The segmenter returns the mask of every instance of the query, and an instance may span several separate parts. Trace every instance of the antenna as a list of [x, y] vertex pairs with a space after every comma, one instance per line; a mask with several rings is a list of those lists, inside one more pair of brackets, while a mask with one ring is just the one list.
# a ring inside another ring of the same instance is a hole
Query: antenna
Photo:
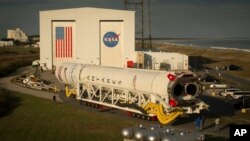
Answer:
[[[151, 17], [150, 4], [150, 0], [123, 0], [124, 4], [124, 9], [128, 10], [132, 10], [136, 11], [136, 19], [135, 23], [136, 33], [136, 46], [140, 48], [142, 49], [140, 50], [145, 50], [146, 47], [151, 50], [152, 49], [151, 34]], [[148, 38], [149, 43], [146, 44], [145, 39], [145, 34], [148, 34], [149, 37]], [[146, 19], [148, 20], [148, 24], [145, 24]], [[145, 27], [147, 28], [147, 32], [146, 33]]]

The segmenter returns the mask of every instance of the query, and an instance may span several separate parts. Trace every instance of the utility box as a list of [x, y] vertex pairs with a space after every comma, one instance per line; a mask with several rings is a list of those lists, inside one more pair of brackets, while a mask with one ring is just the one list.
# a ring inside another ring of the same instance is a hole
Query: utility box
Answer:
[[127, 67], [130, 68], [134, 68], [134, 62], [132, 61], [127, 61]]
[[137, 52], [136, 56], [137, 54], [136, 58], [137, 66], [137, 68], [141, 68], [144, 69], [144, 52]]
[[50, 69], [64, 62], [80, 63], [85, 64], [91, 64], [115, 67], [127, 67], [127, 61], [136, 61], [135, 45], [135, 13], [134, 11], [106, 9], [85, 7], [86, 8], [79, 8], [55, 10], [43, 11], [40, 12], [40, 64], [46, 69]]

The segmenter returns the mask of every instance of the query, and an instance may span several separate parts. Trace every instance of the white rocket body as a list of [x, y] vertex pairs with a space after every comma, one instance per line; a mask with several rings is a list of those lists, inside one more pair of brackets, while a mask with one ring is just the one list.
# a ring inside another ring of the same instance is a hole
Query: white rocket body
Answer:
[[[111, 87], [123, 90], [133, 91], [155, 95], [160, 97], [169, 105], [173, 99], [179, 106], [191, 104], [190, 100], [196, 100], [196, 97], [202, 93], [201, 85], [197, 78], [190, 73], [183, 73], [177, 74], [171, 71], [156, 71], [140, 69], [122, 68], [118, 68], [101, 66], [81, 64], [69, 63], [65, 63], [57, 67], [56, 74], [57, 79], [63, 83], [68, 84], [81, 84], [85, 85], [90, 84], [100, 85], [104, 87]], [[189, 101], [189, 103], [186, 102]]]

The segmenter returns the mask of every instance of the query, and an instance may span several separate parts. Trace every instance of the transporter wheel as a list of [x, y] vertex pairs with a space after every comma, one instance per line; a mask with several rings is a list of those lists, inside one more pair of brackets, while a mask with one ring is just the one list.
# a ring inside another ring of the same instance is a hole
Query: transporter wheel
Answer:
[[228, 94], [226, 97], [226, 98], [231, 99], [232, 97], [232, 96]]
[[132, 116], [132, 112], [128, 111], [124, 111], [126, 115], [127, 115], [131, 117]]
[[149, 116], [147, 116], [147, 119], [148, 121], [152, 121], [152, 118]]
[[132, 116], [135, 117], [136, 117], [136, 113], [132, 113]]
[[90, 106], [90, 103], [88, 102], [85, 103], [86, 106]]
[[143, 115], [140, 117], [144, 120], [147, 118], [145, 117], [147, 116]]
[[136, 117], [139, 118], [142, 116], [139, 114], [137, 114]]
[[99, 108], [99, 105], [97, 104], [95, 104], [95, 108]]
[[83, 104], [82, 100], [79, 100], [79, 104], [82, 105]]

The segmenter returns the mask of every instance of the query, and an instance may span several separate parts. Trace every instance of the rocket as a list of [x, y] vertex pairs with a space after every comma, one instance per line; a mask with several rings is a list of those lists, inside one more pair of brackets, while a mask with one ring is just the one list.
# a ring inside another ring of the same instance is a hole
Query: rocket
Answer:
[[208, 105], [198, 98], [202, 91], [202, 86], [199, 80], [193, 73], [189, 72], [177, 73], [173, 71], [160, 71], [140, 69], [130, 68], [120, 68], [74, 63], [64, 63], [56, 67], [55, 75], [60, 82], [70, 85], [72, 85], [76, 92], [76, 98], [83, 101], [97, 104], [119, 109], [139, 114], [140, 117], [156, 116], [161, 123], [166, 124], [183, 114], [187, 114], [198, 113], [202, 110], [208, 108]]

